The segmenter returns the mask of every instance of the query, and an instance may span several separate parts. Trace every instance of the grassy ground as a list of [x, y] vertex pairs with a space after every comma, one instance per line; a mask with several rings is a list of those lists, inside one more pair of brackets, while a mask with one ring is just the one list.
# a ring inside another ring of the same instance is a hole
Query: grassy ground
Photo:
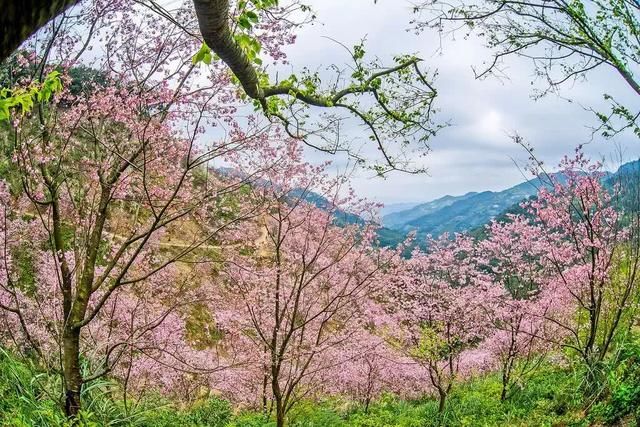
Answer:
[[[367, 412], [360, 405], [336, 399], [319, 402], [306, 402], [301, 404], [290, 414], [289, 425], [294, 427], [410, 427], [451, 426], [573, 426], [606, 425], [604, 414], [611, 412], [611, 404], [603, 403], [595, 407], [600, 416], [585, 416], [585, 405], [580, 390], [580, 378], [569, 371], [546, 366], [525, 386], [504, 403], [499, 401], [500, 383], [498, 375], [489, 375], [459, 385], [453, 390], [444, 414], [437, 414], [437, 401], [428, 398], [411, 402], [400, 400], [390, 395], [372, 403]], [[120, 426], [159, 427], [189, 426], [228, 427], [267, 427], [276, 425], [257, 413], [235, 413], [227, 402], [217, 399], [200, 402], [185, 410], [179, 410], [161, 398], [147, 400], [133, 411], [126, 413], [121, 403], [110, 399], [112, 387], [106, 382], [94, 385], [85, 391], [84, 400], [86, 409], [81, 426]], [[0, 349], [0, 426], [65, 426], [58, 400], [59, 381], [56, 376], [39, 373], [28, 364]], [[631, 418], [627, 418], [629, 423], [616, 419], [617, 425], [634, 425]]]
[[[388, 395], [371, 405], [368, 411], [336, 401], [303, 405], [291, 414], [291, 426], [306, 427], [334, 426], [339, 427], [413, 427], [448, 426], [551, 426], [588, 425], [584, 418], [579, 395], [576, 391], [578, 386], [577, 379], [567, 372], [551, 369], [547, 369], [536, 376], [526, 388], [517, 393], [508, 402], [500, 402], [500, 381], [496, 375], [487, 376], [460, 385], [453, 391], [444, 414], [437, 414], [438, 404], [436, 400], [430, 399], [414, 402], [403, 401]], [[256, 415], [247, 414], [239, 417], [231, 424], [235, 427], [248, 426], [256, 427], [273, 426]]]

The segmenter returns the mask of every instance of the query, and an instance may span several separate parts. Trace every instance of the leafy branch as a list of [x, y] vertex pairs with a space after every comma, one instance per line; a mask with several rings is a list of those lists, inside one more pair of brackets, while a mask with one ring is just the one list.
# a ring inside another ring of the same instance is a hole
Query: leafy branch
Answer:
[[[210, 62], [206, 48], [219, 57], [231, 70], [238, 84], [255, 106], [269, 117], [281, 121], [290, 136], [301, 139], [313, 147], [332, 153], [343, 151], [356, 158], [359, 163], [365, 163], [364, 159], [340, 141], [339, 130], [334, 132], [335, 139], [328, 138], [326, 132], [331, 126], [309, 127], [309, 107], [343, 110], [363, 123], [384, 160], [382, 164], [375, 164], [370, 167], [381, 175], [392, 170], [401, 170], [409, 172], [423, 172], [424, 168], [414, 165], [416, 156], [406, 156], [406, 149], [414, 147], [415, 142], [425, 154], [429, 149], [427, 142], [442, 126], [432, 122], [437, 91], [419, 66], [421, 59], [408, 55], [395, 57], [393, 66], [384, 67], [378, 60], [366, 62], [364, 45], [360, 44], [349, 50], [353, 62], [349, 79], [344, 79], [345, 71], [333, 66], [337, 78], [329, 88], [323, 90], [320, 75], [305, 70], [299, 75], [293, 75], [275, 84], [271, 83], [269, 77], [263, 69], [258, 68], [262, 63], [259, 57], [260, 45], [251, 31], [259, 21], [261, 13], [277, 7], [277, 0], [239, 1], [237, 18], [231, 19], [229, 0], [193, 0], [203, 38], [206, 44], [205, 53], [198, 53], [194, 59]], [[332, 141], [321, 145], [314, 143], [310, 138], [321, 134], [319, 138]], [[397, 145], [390, 148], [390, 141]]]
[[23, 115], [31, 111], [35, 102], [47, 102], [52, 98], [53, 94], [62, 90], [62, 83], [60, 79], [60, 73], [54, 70], [46, 76], [42, 83], [34, 82], [27, 87], [17, 87], [13, 89], [4, 88], [0, 88], [0, 122], [11, 119], [11, 110], [17, 110]]

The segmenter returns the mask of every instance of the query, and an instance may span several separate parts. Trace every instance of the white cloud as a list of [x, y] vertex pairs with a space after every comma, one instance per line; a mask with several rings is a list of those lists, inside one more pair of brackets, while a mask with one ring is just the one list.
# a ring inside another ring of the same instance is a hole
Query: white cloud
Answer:
[[[573, 98], [572, 104], [554, 94], [535, 102], [531, 99], [533, 71], [527, 60], [513, 59], [504, 66], [510, 79], [501, 81], [497, 79], [475, 80], [471, 66], [481, 67], [483, 62], [491, 59], [490, 54], [477, 39], [442, 39], [433, 31], [417, 35], [406, 30], [412, 17], [410, 3], [400, 0], [380, 0], [375, 6], [371, 0], [312, 0], [307, 2], [318, 12], [318, 23], [301, 31], [296, 44], [288, 49], [291, 67], [284, 71], [299, 70], [303, 65], [327, 74], [325, 66], [348, 61], [346, 53], [326, 36], [351, 46], [366, 36], [368, 52], [387, 60], [397, 53], [417, 53], [429, 68], [440, 70], [436, 83], [439, 93], [440, 120], [450, 119], [454, 125], [442, 131], [432, 142], [433, 151], [426, 161], [431, 174], [418, 176], [395, 173], [384, 180], [366, 178], [370, 174], [360, 171], [353, 184], [361, 194], [385, 202], [422, 201], [448, 194], [460, 194], [468, 191], [497, 190], [509, 187], [524, 179], [512, 159], [525, 160], [527, 154], [510, 140], [509, 135], [517, 131], [536, 148], [537, 155], [548, 164], [556, 164], [562, 155], [570, 152], [578, 145], [592, 141], [592, 134], [588, 126], [595, 124], [595, 117], [582, 106], [589, 106], [607, 110], [601, 94], [609, 93], [633, 107], [640, 109], [637, 98], [630, 95], [623, 81], [611, 70], [603, 69], [591, 74], [588, 81], [565, 86], [562, 96]], [[637, 158], [640, 153], [640, 143], [632, 135], [622, 135], [613, 142], [595, 138], [585, 149], [595, 157], [608, 156], [617, 150], [616, 143], [623, 147], [627, 159]], [[363, 131], [353, 123], [347, 131], [355, 138]], [[317, 153], [309, 152], [310, 158], [322, 157]], [[336, 158], [337, 164], [344, 165], [344, 159]]]

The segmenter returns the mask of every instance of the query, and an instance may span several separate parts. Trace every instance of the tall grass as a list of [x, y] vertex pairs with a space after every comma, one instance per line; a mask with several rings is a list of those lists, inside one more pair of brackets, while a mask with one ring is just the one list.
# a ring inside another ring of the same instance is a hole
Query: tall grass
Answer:
[[[366, 408], [346, 399], [330, 398], [321, 402], [301, 402], [289, 416], [289, 427], [433, 427], [464, 426], [556, 426], [629, 425], [640, 420], [640, 342], [625, 348], [621, 355], [623, 363], [608, 373], [607, 394], [595, 405], [587, 404], [581, 385], [583, 378], [579, 372], [546, 364], [531, 380], [504, 402], [500, 401], [501, 380], [498, 374], [491, 374], [457, 385], [450, 397], [445, 412], [439, 415], [437, 401], [430, 397], [414, 401], [406, 401], [391, 395], [385, 395]], [[157, 395], [148, 394], [144, 399], [126, 409], [120, 398], [121, 390], [117, 382], [103, 378], [92, 382], [83, 389], [82, 397], [84, 409], [76, 425], [82, 427], [115, 426], [151, 427], [272, 427], [276, 424], [260, 413], [252, 412], [234, 413], [230, 404], [220, 398], [210, 398], [185, 407]], [[60, 400], [62, 385], [59, 375], [43, 372], [34, 364], [0, 348], [0, 426], [23, 427], [69, 427], [70, 423], [64, 417]]]
[[0, 347], [0, 425], [23, 427], [40, 426], [44, 427], [65, 425], [66, 421], [64, 416], [60, 409], [60, 404], [57, 399], [61, 386], [59, 377], [40, 372], [33, 364], [20, 360], [6, 350]]

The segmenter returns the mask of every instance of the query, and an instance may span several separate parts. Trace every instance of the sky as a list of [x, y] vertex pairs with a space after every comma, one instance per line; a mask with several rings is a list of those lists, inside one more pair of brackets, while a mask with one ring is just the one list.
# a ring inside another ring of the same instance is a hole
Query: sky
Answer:
[[[432, 151], [424, 161], [430, 173], [417, 176], [394, 171], [384, 179], [373, 177], [370, 171], [360, 170], [353, 175], [352, 182], [358, 194], [386, 204], [429, 201], [447, 194], [458, 195], [471, 191], [502, 190], [523, 181], [523, 173], [517, 165], [523, 165], [529, 156], [509, 138], [516, 132], [535, 148], [536, 156], [548, 165], [556, 165], [564, 154], [571, 154], [576, 146], [585, 143], [585, 151], [593, 158], [603, 158], [610, 169], [615, 169], [621, 152], [624, 162], [640, 158], [640, 141], [631, 134], [620, 135], [611, 140], [594, 137], [590, 127], [596, 125], [594, 113], [585, 110], [586, 105], [606, 112], [603, 93], [611, 94], [631, 108], [640, 108], [638, 100], [613, 70], [603, 68], [589, 75], [587, 81], [566, 84], [559, 95], [549, 95], [538, 101], [532, 100], [533, 88], [544, 86], [542, 82], [535, 82], [532, 65], [524, 59], [513, 58], [505, 64], [509, 80], [491, 78], [477, 81], [471, 68], [491, 59], [491, 54], [478, 39], [463, 40], [462, 34], [442, 39], [434, 30], [417, 34], [407, 30], [412, 17], [411, 4], [404, 0], [351, 0], [307, 0], [317, 14], [317, 21], [299, 30], [296, 43], [286, 49], [290, 65], [284, 67], [283, 72], [299, 71], [304, 65], [329, 77], [328, 64], [345, 64], [349, 58], [329, 37], [351, 47], [365, 37], [367, 52], [389, 62], [393, 55], [400, 53], [414, 53], [424, 60], [423, 67], [439, 71], [435, 84], [439, 93], [437, 101], [438, 120], [451, 122], [451, 126], [442, 130], [431, 142]], [[356, 122], [349, 122], [347, 133], [355, 138], [365, 132]], [[308, 160], [317, 161], [328, 157], [307, 149]], [[333, 158], [337, 169], [344, 165], [344, 159]]]

